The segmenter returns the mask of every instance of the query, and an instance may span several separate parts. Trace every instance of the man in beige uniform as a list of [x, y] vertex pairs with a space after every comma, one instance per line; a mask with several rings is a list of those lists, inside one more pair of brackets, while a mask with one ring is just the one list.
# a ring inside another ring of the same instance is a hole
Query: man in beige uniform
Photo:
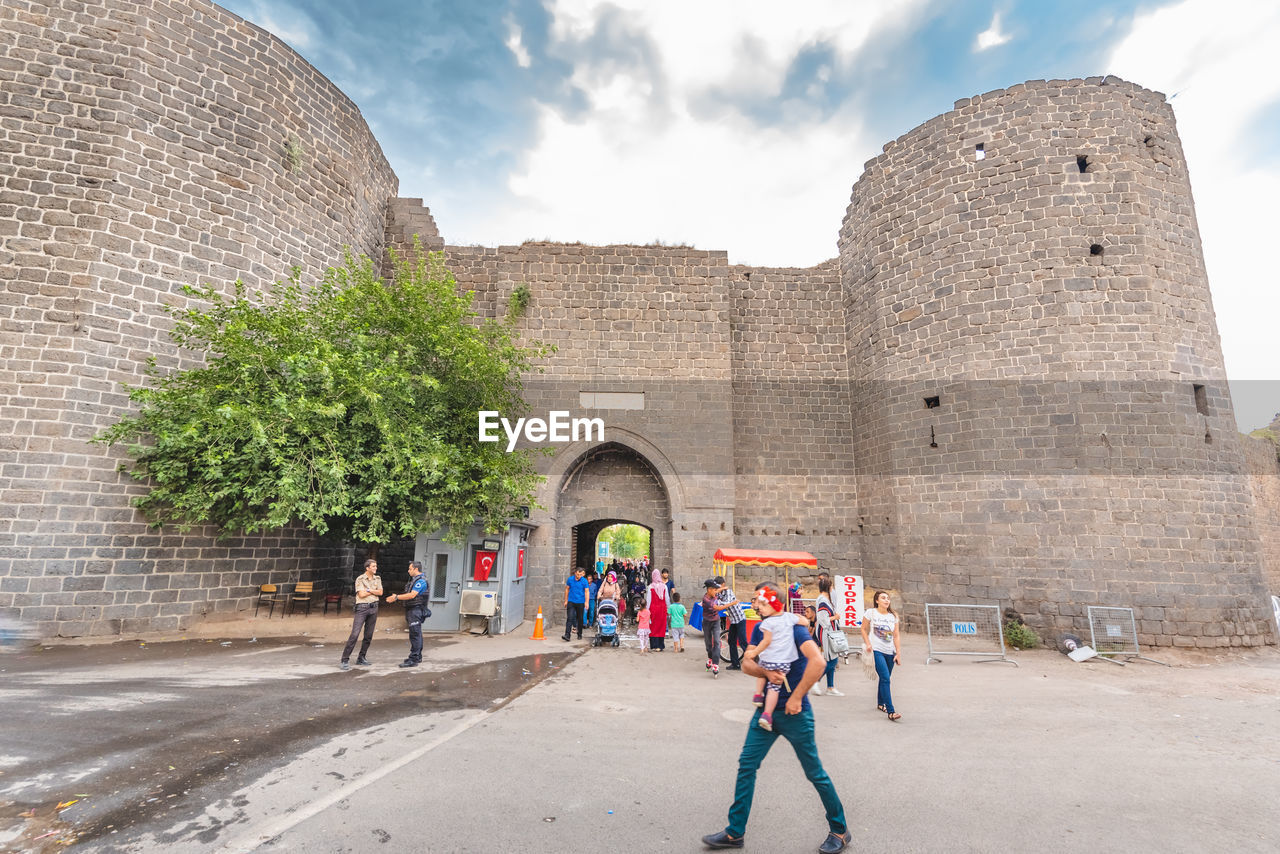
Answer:
[[365, 561], [363, 574], [355, 580], [356, 600], [353, 627], [342, 654], [340, 669], [345, 671], [350, 669], [349, 658], [363, 626], [363, 639], [356, 665], [367, 666], [371, 663], [365, 658], [372, 640], [376, 624], [379, 599], [383, 592], [381, 580], [377, 573], [377, 562], [371, 558]]

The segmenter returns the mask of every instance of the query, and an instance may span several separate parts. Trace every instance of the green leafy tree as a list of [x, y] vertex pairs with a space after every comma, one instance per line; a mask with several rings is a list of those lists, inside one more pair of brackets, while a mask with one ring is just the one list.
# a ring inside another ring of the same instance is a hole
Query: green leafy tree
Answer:
[[149, 383], [129, 390], [137, 412], [126, 416], [94, 439], [107, 444], [126, 443], [133, 462], [120, 467], [151, 487], [133, 502], [154, 526], [214, 524], [225, 534], [263, 532], [297, 522], [320, 534], [373, 545], [426, 530], [446, 529], [455, 540], [477, 521], [493, 532], [531, 501], [538, 480], [529, 453], [504, 453], [505, 444], [477, 442], [477, 411], [524, 412], [520, 379], [543, 349], [518, 345], [510, 322], [481, 319], [471, 308], [471, 295], [460, 296], [440, 254], [418, 251], [414, 265], [397, 258], [392, 281], [381, 280], [369, 258], [349, 256], [313, 287], [303, 288], [296, 268], [291, 278], [255, 295], [238, 281], [229, 297], [209, 287], [184, 287], [197, 307], [169, 311], [175, 322], [171, 337], [180, 346], [206, 355], [206, 366], [169, 373], [149, 365]]
[[598, 537], [598, 542], [609, 541], [611, 556], [623, 559], [637, 559], [649, 553], [649, 547], [650, 539], [648, 530], [641, 526], [630, 524], [618, 524], [606, 528]]

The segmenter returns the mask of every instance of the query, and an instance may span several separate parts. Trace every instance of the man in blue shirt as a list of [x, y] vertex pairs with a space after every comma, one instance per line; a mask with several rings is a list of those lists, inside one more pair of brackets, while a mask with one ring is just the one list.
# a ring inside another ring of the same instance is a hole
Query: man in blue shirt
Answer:
[[422, 624], [427, 614], [427, 604], [429, 596], [429, 585], [422, 571], [422, 564], [415, 560], [409, 564], [409, 580], [403, 593], [391, 594], [385, 599], [389, 603], [400, 601], [406, 608], [406, 617], [410, 638], [410, 656], [398, 666], [404, 668], [417, 666], [421, 663], [423, 642]]
[[[742, 848], [753, 797], [757, 770], [779, 735], [791, 744], [808, 779], [817, 792], [824, 806], [829, 829], [828, 835], [818, 850], [824, 854], [839, 854], [851, 839], [847, 826], [842, 804], [831, 780], [823, 768], [817, 751], [812, 710], [806, 694], [825, 672], [825, 662], [819, 648], [803, 624], [793, 627], [793, 636], [799, 655], [785, 675], [777, 671], [767, 671], [756, 661], [756, 648], [763, 638], [758, 625], [754, 630], [742, 664], [742, 672], [754, 678], [765, 678], [781, 686], [779, 706], [785, 705], [784, 713], [775, 716], [772, 731], [762, 729], [758, 724], [760, 709], [753, 715], [739, 759], [734, 801], [730, 809], [725, 830], [701, 838], [706, 847], [716, 849]], [[755, 588], [769, 587], [779, 599], [783, 598], [782, 591], [769, 582]]]
[[584, 611], [588, 593], [589, 583], [584, 576], [586, 571], [581, 567], [576, 567], [572, 576], [567, 579], [565, 587], [566, 626], [563, 639], [569, 642], [572, 630], [576, 626], [578, 640], [582, 639]]

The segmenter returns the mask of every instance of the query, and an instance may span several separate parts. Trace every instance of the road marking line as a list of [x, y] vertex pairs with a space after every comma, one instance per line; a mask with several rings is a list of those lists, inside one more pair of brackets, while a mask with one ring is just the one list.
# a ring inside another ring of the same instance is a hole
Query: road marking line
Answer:
[[288, 645], [284, 646], [257, 650], [249, 652], [234, 654], [233, 657], [240, 657], [253, 656], [283, 651], [297, 648], [301, 645]]
[[240, 838], [222, 846], [219, 850], [235, 854], [247, 854], [316, 815], [423, 756], [430, 751], [470, 728], [488, 716], [489, 712], [485, 710], [465, 718], [451, 729], [424, 745], [361, 778], [335, 790], [321, 799], [313, 801], [284, 817], [264, 825]]

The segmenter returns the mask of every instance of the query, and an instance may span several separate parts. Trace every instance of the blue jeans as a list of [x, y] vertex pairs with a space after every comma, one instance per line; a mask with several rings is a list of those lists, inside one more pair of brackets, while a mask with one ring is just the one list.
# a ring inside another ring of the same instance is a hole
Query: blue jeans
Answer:
[[789, 742], [801, 764], [806, 776], [817, 792], [825, 809], [829, 828], [832, 833], [845, 834], [847, 827], [843, 807], [832, 781], [825, 771], [817, 752], [812, 710], [804, 710], [795, 715], [788, 715], [780, 709], [773, 719], [773, 731], [767, 731], [759, 727], [758, 722], [762, 710], [757, 710], [751, 721], [740, 756], [733, 803], [729, 812], [726, 831], [731, 837], [740, 838], [744, 836], [752, 804], [757, 770], [779, 735]]
[[890, 694], [890, 678], [894, 663], [894, 655], [876, 651], [874, 653], [876, 671], [879, 677], [877, 697], [877, 705], [885, 707], [886, 712], [892, 715], [895, 711]]
[[825, 674], [827, 688], [831, 688], [834, 687], [834, 673], [839, 660], [838, 657], [826, 662], [824, 674]]

